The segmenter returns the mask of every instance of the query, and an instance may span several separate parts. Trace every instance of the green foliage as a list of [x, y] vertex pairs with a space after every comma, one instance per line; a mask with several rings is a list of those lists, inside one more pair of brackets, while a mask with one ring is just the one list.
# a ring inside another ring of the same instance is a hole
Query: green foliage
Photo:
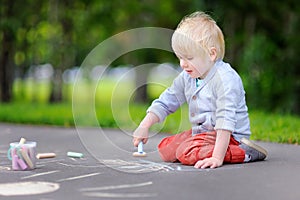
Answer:
[[0, 113], [1, 119], [0, 121], [5, 122], [16, 123], [29, 124], [48, 125], [69, 126], [73, 126], [74, 124], [71, 106], [71, 104], [53, 104], [47, 105], [49, 104], [33, 103], [11, 103], [7, 104], [0, 104]]
[[300, 118], [296, 116], [270, 113], [259, 111], [250, 111], [251, 129], [252, 133], [252, 139], [256, 140], [260, 140], [274, 142], [284, 143], [299, 144], [300, 140], [300, 128], [299, 124], [300, 122]]
[[51, 90], [51, 86], [49, 82], [43, 81], [37, 81], [33, 79], [28, 79], [24, 81], [20, 80], [21, 79], [16, 79], [13, 85], [13, 97], [14, 101], [19, 102], [29, 103], [31, 102], [44, 103], [44, 104], [48, 102], [49, 97]]
[[[3, 0], [0, 11], [1, 20], [0, 25], [0, 60], [4, 63], [6, 55], [7, 66], [0, 65], [1, 86], [8, 86], [12, 83], [4, 83], [4, 77], [8, 77], [6, 81], [12, 81], [12, 75], [17, 71], [21, 80], [26, 76], [26, 72], [31, 65], [50, 63], [57, 69], [61, 71], [74, 66], [80, 66], [86, 56], [97, 44], [118, 33], [134, 28], [149, 26], [161, 27], [174, 29], [183, 16], [197, 10], [207, 11], [217, 22], [224, 32], [226, 44], [226, 61], [230, 62], [235, 69], [241, 74], [244, 81], [248, 104], [251, 109], [262, 109], [272, 112], [290, 113], [299, 114], [300, 110], [300, 62], [299, 51], [300, 5], [297, 0], [277, 1], [270, 3], [266, 1], [256, 0], [246, 2], [238, 0], [223, 1], [193, 0], [163, 1], [153, 0], [142, 1], [138, 0], [125, 1], [121, 0], [108, 1], [104, 0], [76, 1], [67, 0], [63, 1], [56, 0], [48, 1], [27, 0], [27, 2]], [[54, 91], [54, 87], [45, 88], [40, 83], [30, 80], [25, 82], [24, 86], [19, 86], [12, 89], [18, 94], [14, 96], [15, 100], [24, 99], [24, 101], [47, 102], [50, 96], [47, 91]], [[151, 62], [174, 62], [170, 55], [159, 52], [146, 51], [141, 53], [130, 52], [128, 56], [124, 56], [115, 64], [143, 64]], [[46, 93], [36, 96], [32, 95], [32, 91], [18, 90], [23, 87], [34, 91], [44, 89]], [[27, 84], [34, 84], [37, 88], [31, 89]], [[3, 91], [0, 87], [0, 98], [3, 99]], [[67, 86], [58, 89], [69, 91]], [[151, 85], [150, 92], [156, 93]], [[6, 87], [7, 92], [11, 91], [11, 87]], [[67, 94], [64, 100], [70, 100]], [[5, 51], [9, 50], [9, 54]], [[4, 74], [7, 70], [8, 74]]]
[[[260, 109], [264, 107], [270, 111], [277, 103], [277, 102], [281, 100], [279, 95], [276, 98], [276, 93], [282, 93], [282, 87], [283, 82], [274, 71], [274, 67], [272, 63], [272, 58], [277, 56], [276, 50], [276, 46], [267, 38], [263, 35], [257, 35], [251, 38], [249, 42], [245, 48], [244, 56], [242, 58], [242, 62], [241, 66], [244, 67], [244, 71], [241, 70], [241, 73], [245, 72], [244, 78], [244, 82], [245, 88], [247, 92], [248, 102], [252, 106]], [[271, 101], [268, 99], [270, 98], [274, 99]]]

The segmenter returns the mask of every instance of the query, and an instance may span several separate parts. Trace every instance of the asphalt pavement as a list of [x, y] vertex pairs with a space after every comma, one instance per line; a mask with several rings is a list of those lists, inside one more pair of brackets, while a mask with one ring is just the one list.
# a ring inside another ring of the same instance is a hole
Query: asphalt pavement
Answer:
[[[300, 146], [294, 145], [258, 142], [257, 143], [267, 149], [269, 154], [265, 161], [245, 164], [228, 164], [216, 169], [195, 169], [191, 166], [184, 166], [179, 163], [166, 163], [161, 161], [157, 152], [157, 145], [162, 138], [169, 134], [160, 133], [151, 135], [148, 143], [144, 147], [147, 157], [133, 157], [132, 153], [137, 150], [132, 146], [130, 131], [95, 128], [69, 128], [4, 124], [0, 124], [0, 199], [45, 200], [110, 199], [136, 199], [179, 200], [183, 199], [212, 200], [220, 199], [225, 200], [258, 199], [269, 200], [300, 200], [299, 184], [300, 180]], [[35, 169], [24, 171], [12, 171], [12, 163], [7, 157], [7, 152], [12, 142], [18, 142], [21, 137], [37, 143], [36, 153], [55, 153], [57, 157], [37, 160]], [[82, 158], [68, 157], [67, 152], [75, 152], [83, 154]]]

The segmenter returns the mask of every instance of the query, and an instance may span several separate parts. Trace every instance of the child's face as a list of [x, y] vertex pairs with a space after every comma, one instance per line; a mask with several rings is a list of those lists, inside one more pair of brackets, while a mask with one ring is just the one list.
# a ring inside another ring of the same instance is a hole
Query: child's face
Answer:
[[214, 64], [213, 60], [211, 58], [207, 53], [203, 53], [202, 56], [199, 52], [198, 54], [192, 52], [188, 54], [185, 54], [180, 52], [176, 52], [176, 56], [177, 56], [180, 62], [180, 65], [183, 69], [187, 73], [193, 78], [205, 78], [205, 77]]

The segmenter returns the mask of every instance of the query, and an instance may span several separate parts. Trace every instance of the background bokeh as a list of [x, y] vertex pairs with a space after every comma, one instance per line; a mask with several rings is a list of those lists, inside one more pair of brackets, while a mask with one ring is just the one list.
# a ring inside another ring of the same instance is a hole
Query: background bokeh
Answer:
[[[0, 0], [0, 121], [23, 123], [33, 123], [50, 124], [70, 126], [74, 125], [72, 113], [72, 102], [73, 88], [76, 78], [80, 78], [80, 67], [85, 58], [93, 48], [110, 37], [128, 30], [143, 27], [159, 27], [171, 29], [175, 29], [182, 17], [198, 10], [205, 11], [213, 17], [224, 32], [226, 47], [225, 61], [230, 63], [242, 77], [247, 96], [247, 102], [254, 129], [258, 126], [270, 128], [270, 131], [292, 132], [293, 136], [282, 139], [280, 135], [278, 141], [298, 142], [299, 130], [295, 128], [299, 120], [300, 72], [299, 48], [300, 44], [299, 32], [300, 6], [296, 0], [279, 1], [253, 0], [246, 1], [236, 0], [163, 0], [124, 0], [47, 0], [43, 1], [33, 0]], [[95, 93], [96, 113], [101, 125], [107, 127], [115, 127], [121, 123], [126, 124], [126, 117], [115, 124], [110, 104], [112, 95], [115, 100], [119, 100], [121, 108], [123, 99], [128, 99], [127, 91], [132, 89], [136, 92], [129, 97], [132, 103], [129, 107], [132, 120], [137, 123], [144, 115], [147, 107], [172, 81], [175, 74], [168, 74], [162, 66], [167, 66], [179, 71], [178, 61], [174, 54], [163, 50], [149, 48], [145, 48], [126, 53], [112, 62], [109, 67], [99, 65], [95, 65], [88, 79], [81, 82], [80, 99], [89, 98], [91, 85], [99, 84]], [[144, 70], [137, 70], [120, 83], [119, 77], [139, 66], [148, 63], [158, 63]], [[185, 120], [180, 118], [186, 111], [184, 107], [176, 119]], [[113, 94], [116, 84], [120, 84], [118, 92]], [[148, 83], [155, 79], [156, 84], [139, 84], [143, 82]], [[126, 44], [131, 43], [125, 38], [120, 41]], [[282, 121], [283, 114], [288, 121]], [[273, 128], [272, 123], [276, 123], [277, 127]], [[177, 123], [171, 119], [169, 123]], [[267, 135], [268, 140], [273, 136]], [[254, 130], [259, 133], [263, 130]]]

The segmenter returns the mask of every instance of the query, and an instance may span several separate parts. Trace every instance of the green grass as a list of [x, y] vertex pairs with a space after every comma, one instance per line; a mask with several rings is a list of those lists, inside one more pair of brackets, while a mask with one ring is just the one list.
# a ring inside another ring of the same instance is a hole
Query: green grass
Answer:
[[74, 126], [74, 123], [71, 104], [66, 103], [58, 104], [52, 104], [30, 103], [21, 103], [15, 102], [17, 103], [0, 104], [0, 121], [3, 122], [26, 124], [50, 125], [65, 126], [65, 127]]
[[[28, 124], [47, 125], [63, 126], [68, 127], [75, 126], [100, 126], [104, 128], [119, 128], [125, 130], [134, 130], [145, 115], [149, 105], [132, 103], [132, 98], [134, 94], [134, 84], [128, 81], [116, 84], [111, 80], [102, 80], [96, 87], [92, 87], [89, 83], [81, 83], [76, 89], [74, 97], [78, 103], [73, 105], [76, 109], [77, 120], [75, 125], [72, 109], [72, 93], [73, 89], [72, 85], [64, 85], [64, 92], [65, 102], [58, 104], [49, 104], [45, 102], [49, 94], [49, 86], [45, 83], [35, 83], [31, 81], [23, 83], [19, 81], [15, 82], [14, 91], [15, 102], [5, 104], [0, 102], [0, 122]], [[252, 132], [251, 139], [265, 141], [282, 143], [299, 144], [300, 136], [300, 116], [285, 115], [254, 110], [249, 111]], [[157, 132], [165, 132], [174, 134], [190, 128], [187, 105], [185, 105], [175, 113], [169, 116], [164, 123], [155, 125], [151, 130]], [[152, 99], [157, 97], [165, 88], [154, 84], [149, 86], [149, 94]], [[95, 101], [95, 105], [92, 105], [91, 99]], [[97, 123], [92, 122], [94, 118]]]
[[286, 115], [280, 114], [268, 113], [260, 111], [250, 111], [251, 128], [252, 134], [252, 139], [256, 140], [260, 140], [274, 142], [282, 143], [299, 144], [300, 142], [300, 117], [298, 116]]
[[[54, 104], [18, 103], [11, 103], [7, 104], [0, 104], [0, 121], [4, 122], [28, 124], [49, 125], [64, 126], [66, 127], [75, 126], [72, 113], [72, 107], [70, 103]], [[300, 136], [300, 118], [296, 116], [267, 113], [260, 111], [251, 111], [250, 114], [251, 126], [252, 134], [251, 139], [265, 141], [282, 143], [299, 144]], [[134, 130], [140, 121], [144, 116], [148, 105], [135, 104], [125, 105], [120, 104], [120, 107], [114, 109], [118, 111], [112, 111], [110, 105], [111, 104], [102, 104], [96, 107], [96, 114], [100, 127], [119, 128], [129, 130]], [[187, 117], [187, 108], [185, 105], [183, 108], [168, 117], [165, 123], [156, 125], [152, 130], [171, 133], [177, 133], [190, 127]], [[89, 125], [88, 123], [80, 125]]]

